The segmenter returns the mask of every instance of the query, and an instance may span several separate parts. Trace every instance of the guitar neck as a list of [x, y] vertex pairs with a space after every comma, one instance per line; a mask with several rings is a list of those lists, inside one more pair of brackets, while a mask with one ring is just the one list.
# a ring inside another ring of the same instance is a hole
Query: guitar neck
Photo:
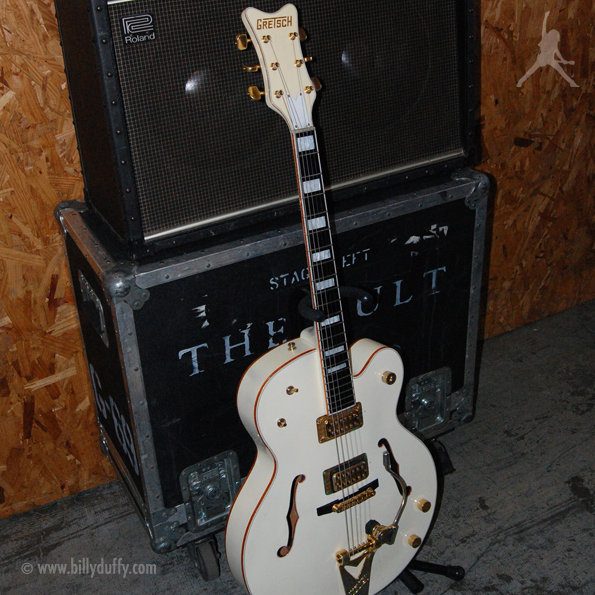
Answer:
[[355, 405], [355, 400], [342, 307], [338, 282], [336, 265], [316, 133], [313, 128], [292, 133], [307, 256], [313, 307], [325, 313], [325, 320], [315, 324], [319, 350], [322, 363], [325, 389], [329, 413], [337, 413], [342, 410]]

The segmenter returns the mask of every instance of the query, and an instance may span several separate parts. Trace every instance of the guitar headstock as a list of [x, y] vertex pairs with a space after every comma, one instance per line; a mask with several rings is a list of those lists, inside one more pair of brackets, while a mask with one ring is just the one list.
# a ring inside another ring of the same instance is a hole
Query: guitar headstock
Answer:
[[236, 38], [238, 49], [247, 49], [250, 40], [259, 56], [260, 66], [248, 66], [243, 69], [248, 72], [261, 71], [264, 79], [264, 92], [255, 87], [250, 87], [249, 94], [252, 99], [259, 100], [263, 92], [267, 105], [283, 117], [293, 132], [313, 127], [312, 109], [320, 83], [310, 77], [306, 67], [307, 58], [302, 55], [301, 37], [296, 6], [287, 4], [275, 13], [266, 13], [254, 8], [248, 8], [242, 12], [242, 19], [251, 38], [241, 35]]

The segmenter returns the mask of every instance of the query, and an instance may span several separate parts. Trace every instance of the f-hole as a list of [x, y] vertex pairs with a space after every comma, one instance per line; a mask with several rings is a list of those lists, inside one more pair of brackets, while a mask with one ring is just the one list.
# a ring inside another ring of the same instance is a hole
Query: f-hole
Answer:
[[296, 527], [299, 517], [297, 510], [296, 499], [296, 495], [298, 484], [303, 482], [305, 479], [305, 475], [301, 474], [294, 478], [291, 489], [289, 507], [287, 516], [287, 520], [289, 531], [288, 541], [286, 546], [282, 546], [276, 554], [280, 557], [285, 557], [291, 550], [293, 543]]
[[[399, 465], [394, 456], [391, 446], [386, 438], [379, 439], [378, 446], [380, 447], [384, 447], [388, 453], [390, 458], [390, 466], [392, 470], [396, 473], [400, 475]], [[396, 484], [401, 496], [403, 496], [403, 490], [401, 485], [399, 481], [395, 481]], [[407, 496], [409, 496], [411, 492], [411, 488], [409, 485], [407, 488]]]

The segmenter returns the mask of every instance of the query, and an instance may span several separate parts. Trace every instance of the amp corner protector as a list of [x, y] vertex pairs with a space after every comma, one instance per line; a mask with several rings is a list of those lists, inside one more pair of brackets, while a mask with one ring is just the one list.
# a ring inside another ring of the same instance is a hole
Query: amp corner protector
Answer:
[[469, 168], [465, 168], [454, 171], [451, 176], [454, 181], [467, 182], [471, 182], [473, 183], [465, 199], [465, 203], [468, 208], [475, 210], [482, 201], [487, 197], [489, 190], [489, 177], [484, 173]]
[[140, 310], [150, 297], [150, 291], [139, 287], [136, 283], [136, 264], [131, 262], [117, 262], [114, 267], [103, 273], [104, 288], [112, 299], [114, 304], [121, 302], [125, 302], [134, 310]]

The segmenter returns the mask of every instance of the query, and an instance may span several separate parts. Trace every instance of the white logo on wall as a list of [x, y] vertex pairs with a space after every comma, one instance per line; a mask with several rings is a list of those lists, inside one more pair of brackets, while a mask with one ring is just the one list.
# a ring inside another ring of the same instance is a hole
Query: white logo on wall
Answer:
[[550, 66], [556, 70], [572, 87], [579, 87], [562, 68], [561, 64], [574, 65], [574, 61], [568, 61], [564, 59], [560, 53], [558, 46], [560, 39], [560, 33], [554, 29], [547, 31], [546, 21], [550, 13], [549, 11], [545, 13], [542, 28], [542, 38], [539, 44], [540, 51], [534, 64], [518, 82], [516, 87], [521, 87], [526, 80], [536, 71], [541, 67]]
[[136, 43], [151, 40], [155, 40], [154, 24], [152, 15], [148, 14], [143, 14], [137, 15], [122, 17], [122, 23], [124, 35], [125, 44]]

